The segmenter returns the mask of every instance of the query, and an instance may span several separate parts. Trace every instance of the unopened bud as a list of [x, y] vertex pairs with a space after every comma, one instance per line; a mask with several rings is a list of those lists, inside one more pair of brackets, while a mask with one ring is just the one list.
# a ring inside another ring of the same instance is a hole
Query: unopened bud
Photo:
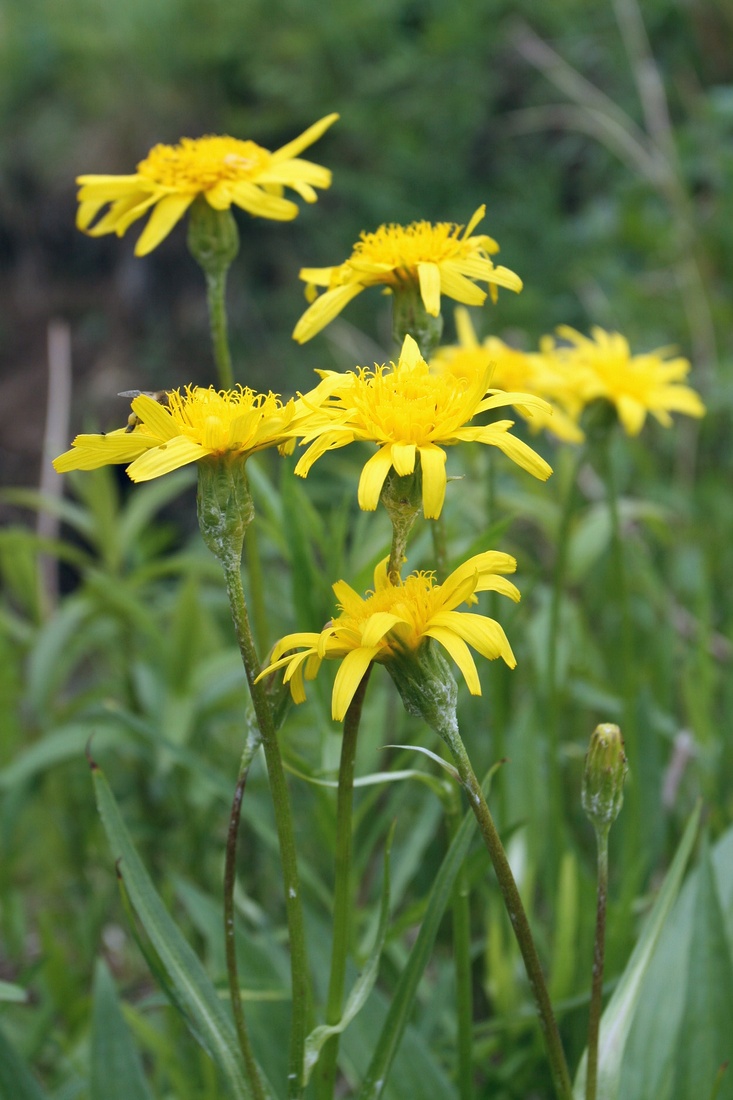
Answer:
[[595, 831], [607, 832], [619, 813], [623, 803], [623, 787], [628, 769], [623, 740], [619, 727], [615, 724], [605, 723], [597, 726], [591, 737], [585, 764], [582, 787], [582, 806]]

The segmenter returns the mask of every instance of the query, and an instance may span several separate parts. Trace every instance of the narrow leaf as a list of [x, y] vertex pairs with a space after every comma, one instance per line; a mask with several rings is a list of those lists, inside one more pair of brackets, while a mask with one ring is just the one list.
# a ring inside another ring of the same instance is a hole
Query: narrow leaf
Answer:
[[27, 1002], [27, 993], [23, 988], [15, 984], [4, 981], [0, 981], [0, 1001], [4, 1002], [23, 1003]]
[[[676, 1058], [674, 1100], [683, 1100], [696, 1095], [707, 1096], [722, 1064], [733, 1057], [733, 967], [723, 914], [708, 845], [705, 843], [698, 873], [697, 889], [693, 913], [692, 933], [687, 970], [685, 1003], [675, 1048]], [[733, 1096], [733, 1075], [728, 1074], [719, 1081], [718, 1096], [727, 1100]]]
[[95, 968], [93, 996], [90, 1092], [90, 1100], [152, 1100], [152, 1094], [145, 1079], [140, 1058], [121, 1010], [114, 982], [103, 960], [98, 960]]
[[[640, 937], [601, 1020], [599, 1047], [598, 1100], [618, 1100], [623, 1057], [634, 1013], [639, 1001], [644, 979], [667, 918], [677, 897], [688, 860], [694, 844], [700, 815], [699, 804], [691, 816], [667, 875]], [[575, 1100], [584, 1100], [585, 1094], [587, 1052], [585, 1052], [577, 1072], [573, 1093]]]
[[0, 1029], [0, 1100], [47, 1100], [47, 1095], [35, 1081], [24, 1062], [8, 1041]]
[[132, 904], [166, 971], [193, 1032], [220, 1068], [236, 1100], [251, 1100], [251, 1089], [244, 1075], [234, 1027], [200, 961], [169, 915], [157, 893], [135, 849], [103, 772], [95, 764], [93, 774], [98, 809]]

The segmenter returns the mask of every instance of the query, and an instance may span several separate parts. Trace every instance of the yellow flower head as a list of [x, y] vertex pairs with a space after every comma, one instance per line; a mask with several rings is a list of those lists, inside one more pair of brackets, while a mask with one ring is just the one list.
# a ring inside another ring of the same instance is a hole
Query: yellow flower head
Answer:
[[[119, 236], [152, 208], [151, 216], [135, 247], [135, 255], [142, 256], [154, 249], [169, 233], [197, 197], [202, 195], [214, 210], [226, 210], [233, 204], [256, 216], [279, 220], [291, 220], [298, 214], [298, 205], [283, 197], [284, 186], [290, 187], [309, 203], [317, 199], [314, 187], [330, 187], [331, 171], [299, 157], [299, 153], [318, 139], [339, 116], [331, 113], [309, 128], [298, 137], [275, 152], [271, 152], [250, 140], [244, 141], [225, 136], [207, 136], [197, 139], [184, 138], [175, 146], [159, 144], [138, 164], [136, 174], [127, 176], [87, 175], [79, 177], [77, 227], [94, 237], [114, 232]], [[95, 218], [108, 203], [110, 209], [93, 225]]]
[[[413, 287], [419, 290], [426, 312], [434, 317], [440, 314], [441, 293], [469, 305], [483, 305], [487, 294], [475, 282], [486, 282], [495, 301], [499, 285], [519, 292], [523, 285], [521, 279], [508, 268], [494, 265], [489, 257], [500, 249], [496, 241], [485, 235], [472, 236], [473, 230], [485, 214], [485, 206], [481, 205], [465, 228], [451, 223], [415, 222], [405, 227], [393, 224], [381, 226], [375, 233], [362, 233], [347, 262], [335, 267], [302, 269], [299, 276], [307, 283], [306, 296], [313, 302], [297, 323], [292, 337], [302, 343], [310, 339], [338, 315], [345, 305], [367, 287], [380, 284], [394, 290]], [[327, 287], [325, 292], [316, 298], [316, 287]]]
[[361, 680], [372, 660], [390, 666], [416, 653], [430, 638], [444, 647], [460, 669], [472, 694], [482, 694], [477, 671], [468, 644], [487, 659], [502, 657], [510, 668], [517, 664], [501, 624], [483, 615], [456, 611], [461, 603], [475, 601], [475, 592], [491, 590], [517, 601], [521, 598], [516, 586], [499, 574], [513, 573], [517, 566], [514, 557], [493, 550], [472, 557], [453, 572], [443, 584], [437, 584], [431, 572], [415, 572], [396, 586], [388, 580], [386, 559], [378, 565], [374, 575], [374, 590], [362, 598], [344, 580], [332, 585], [341, 613], [319, 633], [302, 632], [286, 636], [274, 646], [270, 663], [261, 676], [283, 667], [295, 703], [305, 701], [304, 679], [314, 679], [324, 658], [341, 660], [332, 694], [332, 717], [341, 722]]
[[672, 426], [671, 411], [697, 417], [704, 416], [705, 408], [699, 396], [693, 389], [682, 383], [691, 369], [689, 361], [681, 357], [669, 358], [670, 349], [663, 348], [646, 354], [632, 355], [627, 340], [618, 333], [609, 333], [597, 326], [592, 329], [592, 338], [586, 337], [569, 326], [558, 326], [558, 335], [569, 342], [570, 347], [553, 347], [552, 351], [568, 368], [578, 398], [584, 405], [598, 398], [604, 398], [615, 405], [620, 420], [627, 434], [633, 436], [639, 434], [649, 412], [665, 427]]
[[459, 345], [439, 347], [431, 360], [431, 369], [437, 374], [446, 373], [468, 381], [483, 373], [488, 362], [490, 369], [490, 383], [493, 390], [526, 392], [542, 397], [549, 403], [547, 411], [539, 409], [529, 410], [518, 404], [517, 411], [527, 420], [533, 432], [545, 429], [566, 442], [582, 442], [584, 435], [577, 422], [566, 397], [567, 383], [559, 370], [553, 370], [549, 359], [512, 348], [497, 337], [490, 335], [480, 344], [467, 309], [460, 307], [454, 311]]
[[212, 388], [189, 386], [183, 391], [175, 390], [168, 393], [166, 406], [148, 394], [141, 394], [132, 401], [134, 427], [103, 434], [82, 434], [74, 439], [71, 449], [55, 459], [53, 464], [58, 473], [75, 469], [88, 470], [111, 464], [128, 463], [127, 473], [134, 482], [150, 480], [208, 456], [234, 455], [245, 457], [259, 450], [288, 443], [293, 425], [307, 412], [302, 403], [291, 400], [284, 404], [274, 393], [262, 394], [240, 387], [231, 391], [217, 391]]
[[470, 381], [432, 373], [409, 334], [404, 341], [398, 363], [345, 373], [321, 372], [323, 380], [313, 393], [313, 400], [320, 402], [307, 423], [302, 443], [311, 444], [296, 466], [295, 472], [304, 477], [320, 455], [358, 440], [374, 442], [379, 448], [362, 469], [358, 490], [359, 506], [364, 510], [376, 510], [383, 484], [392, 466], [400, 477], [414, 473], [418, 456], [422, 474], [423, 510], [427, 518], [439, 517], [446, 492], [445, 446], [471, 440], [499, 447], [510, 459], [543, 481], [552, 473], [550, 466], [526, 444], [509, 433], [514, 421], [503, 420], [484, 426], [468, 426], [477, 413], [516, 403], [546, 410], [546, 402], [526, 393], [487, 394], [490, 366]]

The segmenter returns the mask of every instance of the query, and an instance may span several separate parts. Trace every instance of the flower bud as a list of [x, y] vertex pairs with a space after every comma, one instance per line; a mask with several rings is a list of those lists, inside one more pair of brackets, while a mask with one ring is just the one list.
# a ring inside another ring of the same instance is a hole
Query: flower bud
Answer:
[[623, 799], [623, 787], [628, 769], [623, 740], [619, 727], [615, 724], [605, 723], [597, 726], [591, 737], [585, 764], [582, 787], [582, 804], [586, 815], [597, 832], [607, 832], [621, 810]]
[[239, 251], [239, 234], [233, 214], [229, 208], [221, 210], [214, 209], [203, 197], [199, 196], [190, 207], [187, 240], [189, 251], [207, 275], [216, 276], [227, 270]]

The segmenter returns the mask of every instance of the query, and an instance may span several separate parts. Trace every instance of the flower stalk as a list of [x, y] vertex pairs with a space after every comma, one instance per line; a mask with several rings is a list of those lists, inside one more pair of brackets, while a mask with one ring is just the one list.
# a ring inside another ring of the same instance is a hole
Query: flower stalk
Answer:
[[[354, 768], [358, 735], [364, 699], [372, 668], [371, 664], [363, 677], [347, 711], [344, 722], [338, 782], [336, 817], [336, 838], [333, 910], [333, 932], [330, 974], [326, 1009], [326, 1023], [331, 1026], [339, 1023], [342, 1014], [344, 989], [351, 922], [352, 882], [352, 823]], [[321, 1052], [316, 1073], [316, 1095], [319, 1100], [332, 1100], [335, 1085], [339, 1044], [339, 1035], [335, 1034], [328, 1039]]]
[[544, 1038], [553, 1083], [558, 1100], [572, 1100], [572, 1087], [562, 1042], [539, 958], [524, 907], [502, 843], [480, 786], [467, 754], [454, 717], [453, 722], [447, 722], [439, 732], [448, 745], [492, 863], [502, 895], [522, 957], [533, 995]]
[[613, 724], [601, 724], [594, 729], [586, 759], [582, 789], [582, 806], [595, 831], [597, 843], [597, 899], [594, 950], [589, 1017], [586, 1080], [586, 1100], [597, 1100], [598, 1052], [602, 1002], [608, 881], [608, 836], [612, 825], [619, 813], [623, 803], [623, 788], [628, 769], [623, 740], [619, 727]]
[[251, 760], [253, 753], [245, 750], [240, 766], [231, 809], [226, 848], [224, 886], [224, 920], [226, 963], [232, 1009], [238, 1039], [254, 1100], [266, 1100], [266, 1095], [252, 1047], [243, 1011], [236, 953], [234, 898], [234, 889], [236, 877], [236, 861], [237, 839], [241, 813], [241, 806]]
[[207, 301], [213, 350], [221, 388], [229, 390], [235, 385], [227, 332], [227, 319], [225, 298], [227, 272], [239, 250], [239, 234], [231, 209], [216, 210], [201, 196], [191, 205], [187, 239], [189, 250], [204, 272], [207, 290]]
[[222, 565], [234, 626], [264, 750], [274, 810], [280, 853], [290, 945], [292, 1005], [288, 1082], [289, 1100], [297, 1100], [303, 1093], [304, 1054], [309, 996], [307, 956], [292, 812], [273, 716], [264, 683], [257, 681], [260, 668], [248, 615], [241, 575], [241, 560], [245, 530], [253, 518], [254, 510], [243, 458], [202, 460], [199, 464], [198, 510], [202, 537]]

